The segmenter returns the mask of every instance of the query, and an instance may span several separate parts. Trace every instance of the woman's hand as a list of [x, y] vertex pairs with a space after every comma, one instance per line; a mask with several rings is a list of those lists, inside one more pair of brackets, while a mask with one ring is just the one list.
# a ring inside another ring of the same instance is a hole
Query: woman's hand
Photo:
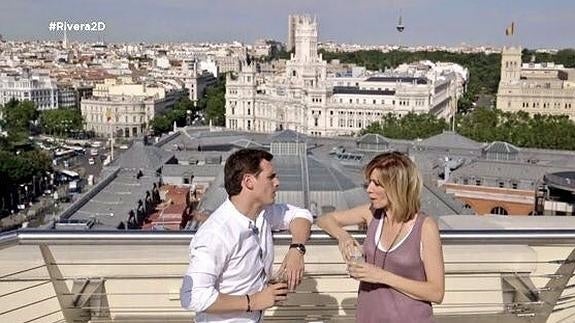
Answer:
[[361, 250], [361, 245], [354, 239], [350, 236], [347, 237], [342, 239], [338, 241], [338, 247], [344, 261], [348, 264], [351, 259], [351, 257], [353, 253], [354, 248], [360, 248]]
[[380, 268], [373, 265], [373, 264], [362, 262], [364, 263], [350, 263], [348, 266], [348, 271], [351, 277], [357, 280], [365, 282], [374, 283], [380, 283], [384, 284], [385, 282], [384, 278], [385, 278], [386, 271]]

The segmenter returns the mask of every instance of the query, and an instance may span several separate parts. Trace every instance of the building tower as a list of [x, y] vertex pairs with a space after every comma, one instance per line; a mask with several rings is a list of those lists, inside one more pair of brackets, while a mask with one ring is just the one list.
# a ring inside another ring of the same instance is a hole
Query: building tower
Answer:
[[64, 32], [62, 45], [64, 49], [67, 49], [68, 47], [68, 41], [66, 29], [64, 29]]
[[294, 28], [295, 39], [294, 43], [295, 47], [295, 53], [292, 53], [291, 58], [286, 64], [286, 76], [292, 83], [298, 86], [303, 87], [317, 88], [319, 84], [325, 81], [326, 77], [326, 62], [322, 60], [321, 54], [318, 54], [318, 23], [316, 17], [306, 16], [296, 16]]
[[521, 47], [504, 47], [502, 51], [501, 60], [501, 75], [500, 84], [510, 84], [518, 82], [520, 79], [521, 67], [522, 61], [521, 57], [522, 53]]
[[296, 27], [294, 32], [295, 36], [295, 60], [302, 62], [316, 62], [318, 57], [317, 49], [318, 37], [318, 28], [317, 19], [306, 16], [297, 16]]
[[295, 45], [295, 27], [297, 20], [299, 16], [297, 15], [289, 15], [288, 18], [288, 32], [287, 45], [286, 49], [288, 52], [293, 50]]

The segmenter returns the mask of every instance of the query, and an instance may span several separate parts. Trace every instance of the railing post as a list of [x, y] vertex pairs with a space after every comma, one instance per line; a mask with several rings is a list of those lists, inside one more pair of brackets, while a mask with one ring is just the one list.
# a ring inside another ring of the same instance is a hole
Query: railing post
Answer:
[[90, 319], [90, 314], [74, 306], [73, 296], [70, 292], [53, 256], [48, 246], [42, 243], [39, 247], [51, 281], [66, 322], [88, 322]]
[[575, 269], [575, 250], [574, 248], [567, 258], [563, 260], [560, 266], [555, 273], [555, 276], [551, 278], [539, 295], [539, 299], [542, 303], [542, 311], [538, 312], [540, 320], [536, 321], [542, 323], [546, 322], [556, 305], [561, 295], [564, 291], [568, 283], [573, 276]]

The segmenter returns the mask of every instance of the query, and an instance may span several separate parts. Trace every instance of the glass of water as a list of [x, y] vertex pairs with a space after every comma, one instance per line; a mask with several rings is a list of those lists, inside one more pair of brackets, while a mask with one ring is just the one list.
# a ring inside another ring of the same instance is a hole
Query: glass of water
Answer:
[[353, 263], [361, 263], [365, 262], [363, 251], [361, 247], [359, 246], [353, 246], [350, 255], [350, 262]]

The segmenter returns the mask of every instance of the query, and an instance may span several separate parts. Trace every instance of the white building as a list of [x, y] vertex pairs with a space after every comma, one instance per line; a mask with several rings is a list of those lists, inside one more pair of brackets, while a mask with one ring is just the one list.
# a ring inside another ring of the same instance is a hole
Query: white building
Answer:
[[210, 71], [201, 68], [202, 64], [197, 62], [195, 59], [191, 61], [186, 61], [182, 64], [182, 68], [184, 75], [183, 80], [185, 87], [188, 91], [189, 98], [195, 105], [204, 94], [207, 88], [215, 84], [217, 80], [212, 73], [215, 69], [217, 76], [217, 68], [214, 62], [213, 65], [206, 61], [202, 66], [209, 68]]
[[34, 102], [39, 110], [49, 110], [58, 108], [58, 88], [55, 80], [46, 75], [29, 73], [26, 69], [22, 74], [13, 74], [9, 75], [5, 73], [0, 74], [0, 105], [4, 105], [12, 99], [21, 101], [28, 100]]
[[510, 47], [502, 49], [501, 76], [497, 96], [497, 108], [502, 110], [511, 112], [524, 111], [530, 114], [568, 115], [571, 120], [575, 120], [575, 69], [566, 68], [562, 65], [557, 65], [553, 63], [522, 63], [522, 51], [520, 47]]
[[395, 71], [371, 75], [359, 69], [350, 75], [339, 75], [327, 76], [327, 64], [317, 52], [318, 36], [318, 24], [314, 18], [296, 15], [294, 29], [295, 54], [286, 63], [285, 73], [279, 76], [259, 73], [253, 64], [243, 64], [238, 75], [227, 77], [226, 88], [226, 127], [231, 129], [267, 132], [284, 129], [291, 129], [311, 135], [322, 136], [345, 135], [355, 133], [388, 113], [403, 115], [410, 112], [421, 113], [430, 112], [442, 118], [449, 119], [455, 113], [457, 100], [463, 92], [468, 76], [467, 70], [456, 64], [437, 64], [426, 62], [402, 66]]
[[150, 121], [157, 115], [162, 113], [172, 107], [185, 92], [185, 90], [178, 88], [150, 87], [140, 84], [116, 84], [112, 81], [108, 81], [105, 85], [101, 85], [94, 93], [94, 97], [81, 100], [81, 112], [86, 124], [85, 129], [93, 131], [100, 136], [107, 136], [113, 131], [117, 137], [137, 137], [146, 131]]
[[239, 72], [240, 70], [240, 59], [236, 56], [216, 56], [215, 59], [216, 64], [218, 68], [218, 72], [220, 73], [235, 72]]

